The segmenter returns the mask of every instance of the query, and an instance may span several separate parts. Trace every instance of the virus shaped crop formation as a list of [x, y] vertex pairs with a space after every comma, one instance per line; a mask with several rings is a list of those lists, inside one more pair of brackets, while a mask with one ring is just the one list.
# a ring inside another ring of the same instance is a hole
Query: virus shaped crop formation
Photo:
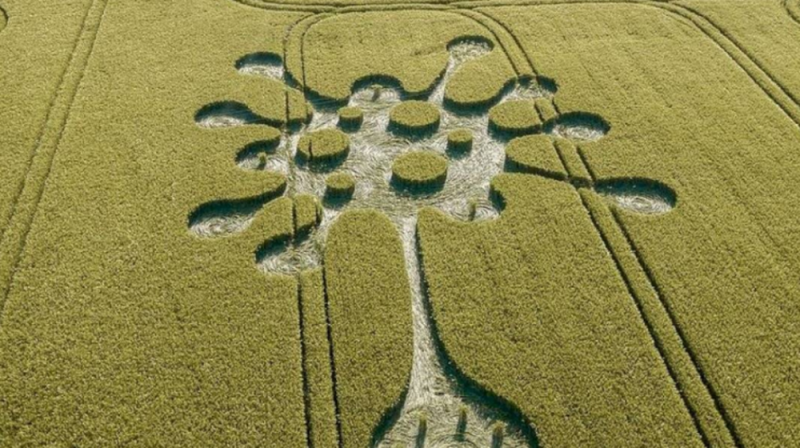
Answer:
[[[307, 119], [283, 127], [272, 141], [256, 141], [241, 150], [234, 161], [241, 169], [272, 172], [286, 179], [285, 189], [252, 198], [235, 198], [203, 204], [188, 216], [190, 231], [205, 239], [244, 232], [269, 201], [285, 196], [293, 200], [295, 228], [290, 236], [274, 238], [254, 249], [257, 267], [266, 273], [293, 275], [304, 270], [322, 266], [322, 254], [328, 227], [347, 209], [376, 209], [394, 221], [403, 241], [413, 301], [415, 357], [419, 351], [424, 362], [413, 368], [404, 407], [385, 440], [406, 443], [414, 425], [436, 437], [439, 431], [449, 431], [467, 417], [467, 409], [481, 406], [455, 394], [461, 379], [446, 377], [441, 365], [442, 351], [434, 346], [416, 254], [416, 216], [421, 207], [434, 207], [458, 219], [469, 221], [493, 220], [501, 212], [491, 189], [492, 178], [504, 172], [528, 173], [570, 183], [577, 188], [592, 188], [621, 207], [641, 213], [653, 214], [667, 212], [676, 204], [672, 189], [646, 179], [621, 179], [595, 183], [590, 174], [574, 173], [565, 160], [570, 153], [588, 171], [575, 143], [602, 139], [610, 130], [610, 125], [597, 115], [586, 113], [560, 113], [553, 101], [555, 83], [546, 79], [517, 78], [490, 104], [480, 107], [461, 108], [446, 101], [446, 85], [463, 63], [495, 51], [490, 41], [467, 37], [448, 44], [450, 58], [443, 75], [425, 98], [409, 98], [396, 83], [379, 77], [356, 83], [346, 104], [313, 98]], [[203, 107], [194, 118], [202, 128], [271, 124], [241, 103], [219, 102]], [[236, 66], [243, 76], [261, 76], [282, 84], [288, 93], [300, 98], [305, 97], [284, 69], [283, 60], [275, 54], [259, 53], [240, 58]], [[536, 444], [519, 422], [506, 421], [483, 408], [470, 418], [491, 417], [471, 435], [473, 442], [497, 441], [498, 433], [509, 432], [502, 446], [528, 446]]]

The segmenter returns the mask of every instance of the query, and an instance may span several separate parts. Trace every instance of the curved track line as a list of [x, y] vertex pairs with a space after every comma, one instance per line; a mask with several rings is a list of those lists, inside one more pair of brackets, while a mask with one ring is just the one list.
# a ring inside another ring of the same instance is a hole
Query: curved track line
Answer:
[[[507, 30], [500, 26], [498, 30], [493, 29], [479, 20], [474, 15], [486, 17], [485, 15], [477, 11], [469, 10], [455, 10], [453, 12], [469, 19], [492, 35], [505, 55], [515, 73], [518, 79], [521, 75], [536, 74], [532, 67], [528, 63], [526, 68], [521, 68], [517, 66], [519, 60], [527, 62], [525, 55], [521, 51], [518, 45], [512, 49], [516, 50], [518, 58], [512, 57], [509, 46], [507, 41], [512, 40], [514, 36], [509, 36]], [[503, 33], [502, 38], [499, 33]]]
[[[800, 109], [792, 111], [782, 104], [787, 98], [778, 98], [782, 92], [793, 105], [800, 108], [800, 99], [797, 97], [772, 75], [768, 71], [759, 60], [734, 37], [723, 28], [717, 25], [714, 21], [695, 9], [684, 5], [671, 4], [667, 5], [651, 5], [684, 17], [696, 26], [722, 49], [757, 83], [796, 124], [800, 127]], [[742, 52], [738, 57], [744, 56], [754, 67], [747, 68], [730, 50], [725, 48], [723, 43], [706, 30], [704, 25], [711, 28], [725, 38], [733, 48], [732, 50]], [[762, 82], [771, 83], [780, 90], [779, 94], [770, 92], [767, 86], [762, 85]], [[761, 82], [756, 78], [760, 75], [768, 79]]]
[[790, 18], [795, 21], [800, 26], [800, 3], [798, 3], [798, 0], [783, 0], [782, 4]]
[[7, 13], [4, 8], [0, 4], [0, 32], [2, 32], [8, 25], [9, 18]]
[[[306, 89], [310, 90], [312, 93], [319, 94], [307, 84], [305, 66], [305, 57], [304, 52], [306, 35], [314, 27], [329, 19], [333, 19], [343, 15], [375, 11], [375, 9], [367, 6], [363, 7], [346, 8], [336, 13], [321, 13], [309, 16], [303, 19], [311, 21], [304, 30], [301, 37], [301, 53], [300, 57], [301, 77], [299, 81], [303, 89], [303, 93], [308, 101]], [[492, 36], [505, 55], [507, 60], [517, 75], [524, 74], [524, 70], [519, 70], [515, 63], [502, 39], [497, 32], [470, 15], [472, 11], [449, 8], [436, 8], [437, 12], [456, 15], [463, 17], [473, 22]], [[402, 8], [397, 10], [408, 11], [427, 12], [429, 9]], [[285, 63], [286, 72], [291, 74], [291, 71]], [[288, 60], [289, 55], [285, 55], [284, 61]], [[520, 52], [519, 54], [524, 60], [525, 56]]]
[[[733, 59], [777, 106], [800, 127], [800, 97], [795, 96], [761, 65], [729, 35], [705, 17], [683, 6], [647, 0], [620, 0], [614, 1], [582, 0], [538, 0], [456, 1], [438, 4], [400, 2], [371, 5], [355, 5], [350, 3], [339, 5], [316, 4], [316, 6], [263, 2], [256, 0], [232, 0], [244, 5], [265, 10], [290, 10], [341, 13], [355, 11], [380, 10], [396, 10], [413, 8], [427, 10], [440, 10], [469, 9], [510, 6], [538, 6], [594, 4], [598, 5], [633, 4], [656, 7], [688, 20], [695, 27], [704, 32], [719, 48]], [[720, 40], [704, 29], [704, 25], [712, 28], [726, 40]], [[739, 58], [745, 59], [752, 67], [747, 66]], [[784, 0], [784, 5], [791, 8], [787, 2], [792, 0]], [[734, 50], [742, 53], [734, 56]], [[783, 103], [788, 100], [792, 106]], [[766, 81], [758, 79], [766, 77]], [[726, 48], [729, 44], [733, 49]], [[689, 16], [695, 13], [695, 17]]]

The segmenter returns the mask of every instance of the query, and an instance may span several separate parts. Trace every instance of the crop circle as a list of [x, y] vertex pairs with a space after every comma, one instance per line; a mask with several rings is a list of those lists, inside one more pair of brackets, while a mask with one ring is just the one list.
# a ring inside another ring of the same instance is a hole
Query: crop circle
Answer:
[[546, 126], [546, 131], [558, 137], [581, 141], [596, 141], [604, 137], [610, 130], [610, 126], [601, 116], [594, 114], [582, 112], [573, 112], [560, 116]]
[[448, 166], [447, 158], [431, 151], [416, 151], [404, 154], [398, 157], [394, 162], [392, 166], [392, 183], [400, 189], [414, 191], [418, 189], [423, 192], [442, 187], [446, 179]]
[[341, 172], [339, 173], [334, 173], [326, 178], [326, 197], [344, 198], [352, 196], [355, 190], [356, 181], [352, 174]]
[[427, 133], [437, 130], [440, 120], [440, 112], [436, 106], [428, 102], [411, 100], [403, 102], [393, 108], [390, 113], [390, 124], [393, 130], [405, 133]]
[[347, 130], [357, 130], [362, 124], [364, 115], [361, 109], [354, 107], [345, 106], [338, 110], [338, 123], [341, 128]]
[[298, 156], [305, 161], [310, 162], [329, 163], [341, 161], [348, 155], [350, 143], [349, 137], [341, 131], [337, 129], [324, 129], [307, 134], [300, 138], [297, 147]]
[[467, 129], [457, 129], [448, 134], [447, 150], [455, 154], [462, 154], [470, 151], [473, 144], [473, 135], [471, 130]]
[[677, 196], [674, 190], [662, 183], [654, 180], [641, 178], [619, 178], [600, 181], [595, 187], [595, 191], [608, 199], [618, 207], [635, 213], [653, 215], [667, 213], [677, 206]]
[[8, 19], [7, 13], [5, 11], [1, 6], [0, 8], [0, 32], [2, 32], [7, 25]]

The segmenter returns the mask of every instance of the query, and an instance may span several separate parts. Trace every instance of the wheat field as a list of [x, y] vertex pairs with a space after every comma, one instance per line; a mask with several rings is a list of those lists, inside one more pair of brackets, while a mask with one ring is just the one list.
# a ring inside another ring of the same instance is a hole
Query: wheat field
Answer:
[[800, 447], [800, 0], [183, 0], [179, 2], [128, 0], [0, 0], [0, 447], [653, 447]]

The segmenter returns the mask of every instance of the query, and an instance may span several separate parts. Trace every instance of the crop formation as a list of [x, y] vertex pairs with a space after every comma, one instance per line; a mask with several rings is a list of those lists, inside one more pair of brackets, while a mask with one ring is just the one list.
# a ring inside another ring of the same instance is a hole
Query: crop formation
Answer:
[[0, 102], [0, 161], [5, 177], [0, 195], [0, 446], [311, 446], [315, 447], [480, 446], [492, 447], [675, 446], [720, 447], [795, 446], [800, 439], [798, 369], [799, 234], [800, 69], [787, 54], [800, 45], [800, 2], [761, 0], [740, 4], [708, 0], [606, 2], [438, 1], [406, 4], [385, 0], [187, 0], [170, 4], [129, 0], [68, 0], [54, 4], [0, 0]]
[[[502, 206], [492, 189], [493, 177], [505, 171], [538, 175], [601, 194], [621, 207], [645, 214], [665, 213], [675, 206], [676, 197], [668, 187], [649, 179], [612, 179], [596, 182], [579, 174], [588, 172], [573, 142], [600, 140], [611, 128], [600, 116], [583, 112], [560, 114], [553, 104], [555, 82], [523, 76], [510, 80], [498, 97], [479, 105], [444, 103], [448, 83], [464, 63], [498, 51], [489, 39], [466, 36], [447, 43], [450, 59], [439, 81], [422, 95], [410, 95], [394, 83], [377, 75], [361, 80], [347, 101], [310, 97], [306, 121], [283, 127], [280, 139], [273, 137], [269, 144], [256, 141], [246, 146], [235, 158], [242, 169], [263, 171], [285, 180], [286, 185], [253, 198], [235, 198], [203, 204], [189, 217], [190, 229], [203, 238], [223, 236], [245, 231], [261, 208], [280, 197], [293, 199], [294, 229], [263, 243], [256, 251], [255, 264], [265, 273], [299, 274], [312, 269], [328, 270], [329, 294], [336, 298], [337, 270], [325, 266], [353, 259], [353, 248], [326, 250], [329, 228], [337, 229], [340, 216], [348, 216], [347, 223], [360, 219], [393, 222], [403, 244], [406, 276], [410, 282], [413, 339], [411, 372], [398, 372], [407, 378], [405, 387], [376, 401], [364, 394], [370, 380], [359, 381], [357, 390], [349, 391], [345, 382], [337, 379], [339, 438], [344, 446], [382, 445], [454, 437], [476, 444], [539, 445], [532, 422], [503, 397], [492, 397], [480, 384], [462, 374], [436, 342], [417, 250], [416, 215], [424, 207], [436, 207], [455, 218], [472, 222], [496, 219]], [[222, 101], [204, 106], [195, 117], [199, 126], [211, 128], [271, 123], [243, 104], [232, 106]], [[284, 83], [287, 98], [298, 90], [296, 77], [285, 71], [278, 53], [243, 56], [237, 69], [245, 75], [262, 75], [268, 83]], [[341, 294], [357, 302], [367, 286], [389, 282], [373, 275], [360, 277], [360, 289]], [[388, 241], [368, 245], [362, 236], [363, 253], [399, 250], [399, 244]], [[363, 358], [363, 354], [347, 348], [333, 352], [332, 358]], [[352, 311], [370, 315], [383, 307], [377, 306]], [[577, 167], [568, 167], [565, 157], [570, 157]], [[399, 294], [397, 305], [408, 299], [405, 294]], [[460, 434], [452, 431], [461, 424]]]

